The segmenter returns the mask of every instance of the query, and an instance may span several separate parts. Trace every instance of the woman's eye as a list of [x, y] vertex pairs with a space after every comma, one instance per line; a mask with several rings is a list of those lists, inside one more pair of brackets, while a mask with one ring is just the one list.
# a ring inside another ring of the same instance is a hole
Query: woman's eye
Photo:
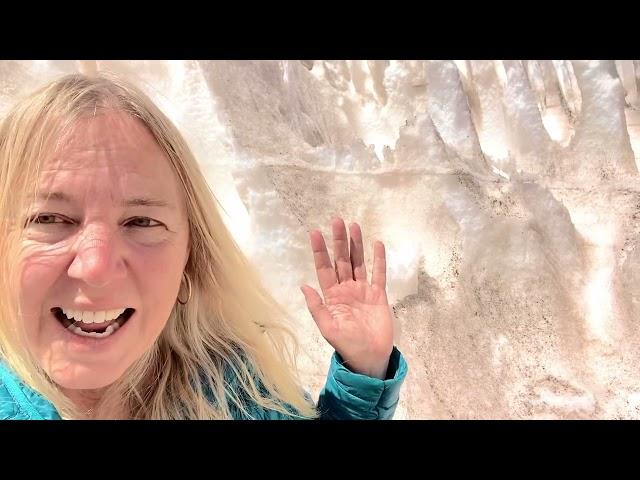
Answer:
[[56, 224], [71, 223], [71, 221], [58, 215], [50, 214], [40, 214], [31, 218], [29, 222], [31, 224]]
[[154, 227], [159, 226], [162, 224], [155, 220], [151, 219], [147, 217], [136, 217], [129, 220], [125, 223], [125, 226], [138, 227], [143, 227], [141, 228], [150, 227]]

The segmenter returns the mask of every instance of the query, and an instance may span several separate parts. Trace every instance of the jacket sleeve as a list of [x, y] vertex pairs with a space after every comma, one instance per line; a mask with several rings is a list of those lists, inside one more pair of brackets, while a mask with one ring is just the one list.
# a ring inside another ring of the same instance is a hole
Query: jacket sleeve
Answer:
[[[386, 379], [382, 380], [355, 373], [349, 370], [340, 356], [337, 352], [333, 354], [325, 386], [321, 392], [317, 403], [318, 419], [325, 420], [388, 420], [392, 418], [399, 400], [399, 394], [401, 386], [407, 374], [408, 366], [400, 351], [394, 347], [390, 359]], [[268, 419], [284, 419], [301, 418], [287, 415], [276, 411], [261, 411], [257, 418]], [[307, 395], [311, 403], [311, 397]]]
[[332, 357], [326, 384], [319, 397], [317, 407], [320, 419], [342, 419], [346, 420], [369, 419], [388, 420], [392, 418], [399, 400], [399, 392], [408, 370], [407, 363], [398, 349], [394, 347], [390, 359], [386, 379], [382, 380], [355, 373], [349, 370], [345, 365], [337, 351]]

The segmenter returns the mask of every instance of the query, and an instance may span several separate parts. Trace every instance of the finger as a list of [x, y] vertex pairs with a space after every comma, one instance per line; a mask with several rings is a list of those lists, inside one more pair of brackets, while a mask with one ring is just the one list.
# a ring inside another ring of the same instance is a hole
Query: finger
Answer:
[[337, 218], [332, 221], [333, 245], [334, 258], [339, 283], [353, 279], [353, 273], [349, 254], [349, 250], [347, 234], [344, 222], [341, 218]]
[[337, 283], [337, 279], [335, 270], [331, 262], [322, 233], [316, 230], [310, 231], [310, 241], [314, 257], [314, 262], [317, 276], [320, 287], [323, 293]]
[[305, 301], [313, 319], [322, 333], [325, 331], [332, 321], [332, 316], [323, 303], [322, 299], [315, 289], [307, 285], [300, 286], [300, 288], [305, 298]]
[[366, 265], [364, 259], [364, 252], [361, 228], [357, 223], [352, 223], [349, 228], [350, 236], [350, 255], [353, 272], [354, 280], [361, 281], [367, 281]]
[[374, 245], [373, 274], [372, 272], [372, 285], [375, 285], [384, 290], [386, 287], [386, 257], [384, 244], [380, 241], [376, 241]]

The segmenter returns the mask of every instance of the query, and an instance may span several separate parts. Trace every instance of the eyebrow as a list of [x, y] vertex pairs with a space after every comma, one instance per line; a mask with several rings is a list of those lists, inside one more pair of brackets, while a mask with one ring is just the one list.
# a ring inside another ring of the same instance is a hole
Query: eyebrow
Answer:
[[[121, 205], [125, 207], [140, 206], [173, 208], [173, 205], [163, 200], [146, 197], [137, 197], [122, 201]], [[38, 199], [45, 201], [55, 201], [67, 203], [74, 203], [74, 198], [63, 192], [56, 191], [54, 192], [42, 192], [38, 194]]]
[[163, 200], [148, 198], [133, 198], [122, 202], [122, 206], [140, 206], [159, 207], [163, 207], [170, 208], [173, 206], [167, 202]]

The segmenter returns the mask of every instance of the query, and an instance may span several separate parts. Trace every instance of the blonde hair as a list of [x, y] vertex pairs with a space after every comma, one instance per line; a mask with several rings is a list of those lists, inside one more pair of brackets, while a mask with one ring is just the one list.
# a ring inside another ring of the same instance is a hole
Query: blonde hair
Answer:
[[108, 109], [122, 111], [138, 119], [147, 127], [166, 154], [183, 189], [190, 225], [190, 253], [185, 269], [192, 282], [192, 295], [186, 305], [176, 304], [164, 329], [152, 348], [133, 364], [119, 380], [105, 389], [102, 405], [125, 401], [129, 418], [154, 419], [219, 419], [250, 416], [252, 406], [307, 417], [316, 416], [315, 407], [305, 397], [295, 373], [295, 338], [286, 321], [288, 314], [262, 286], [258, 276], [225, 227], [212, 193], [189, 147], [175, 126], [139, 89], [112, 75], [102, 73], [93, 75], [72, 74], [55, 81], [18, 103], [0, 125], [0, 302], [0, 358], [29, 385], [49, 400], [63, 417], [80, 418], [82, 414], [51, 380], [28, 350], [16, 319], [19, 314], [18, 299], [11, 292], [17, 292], [17, 264], [23, 225], [19, 222], [27, 200], [20, 202], [12, 192], [25, 192], [35, 197], [40, 165], [78, 120]]

